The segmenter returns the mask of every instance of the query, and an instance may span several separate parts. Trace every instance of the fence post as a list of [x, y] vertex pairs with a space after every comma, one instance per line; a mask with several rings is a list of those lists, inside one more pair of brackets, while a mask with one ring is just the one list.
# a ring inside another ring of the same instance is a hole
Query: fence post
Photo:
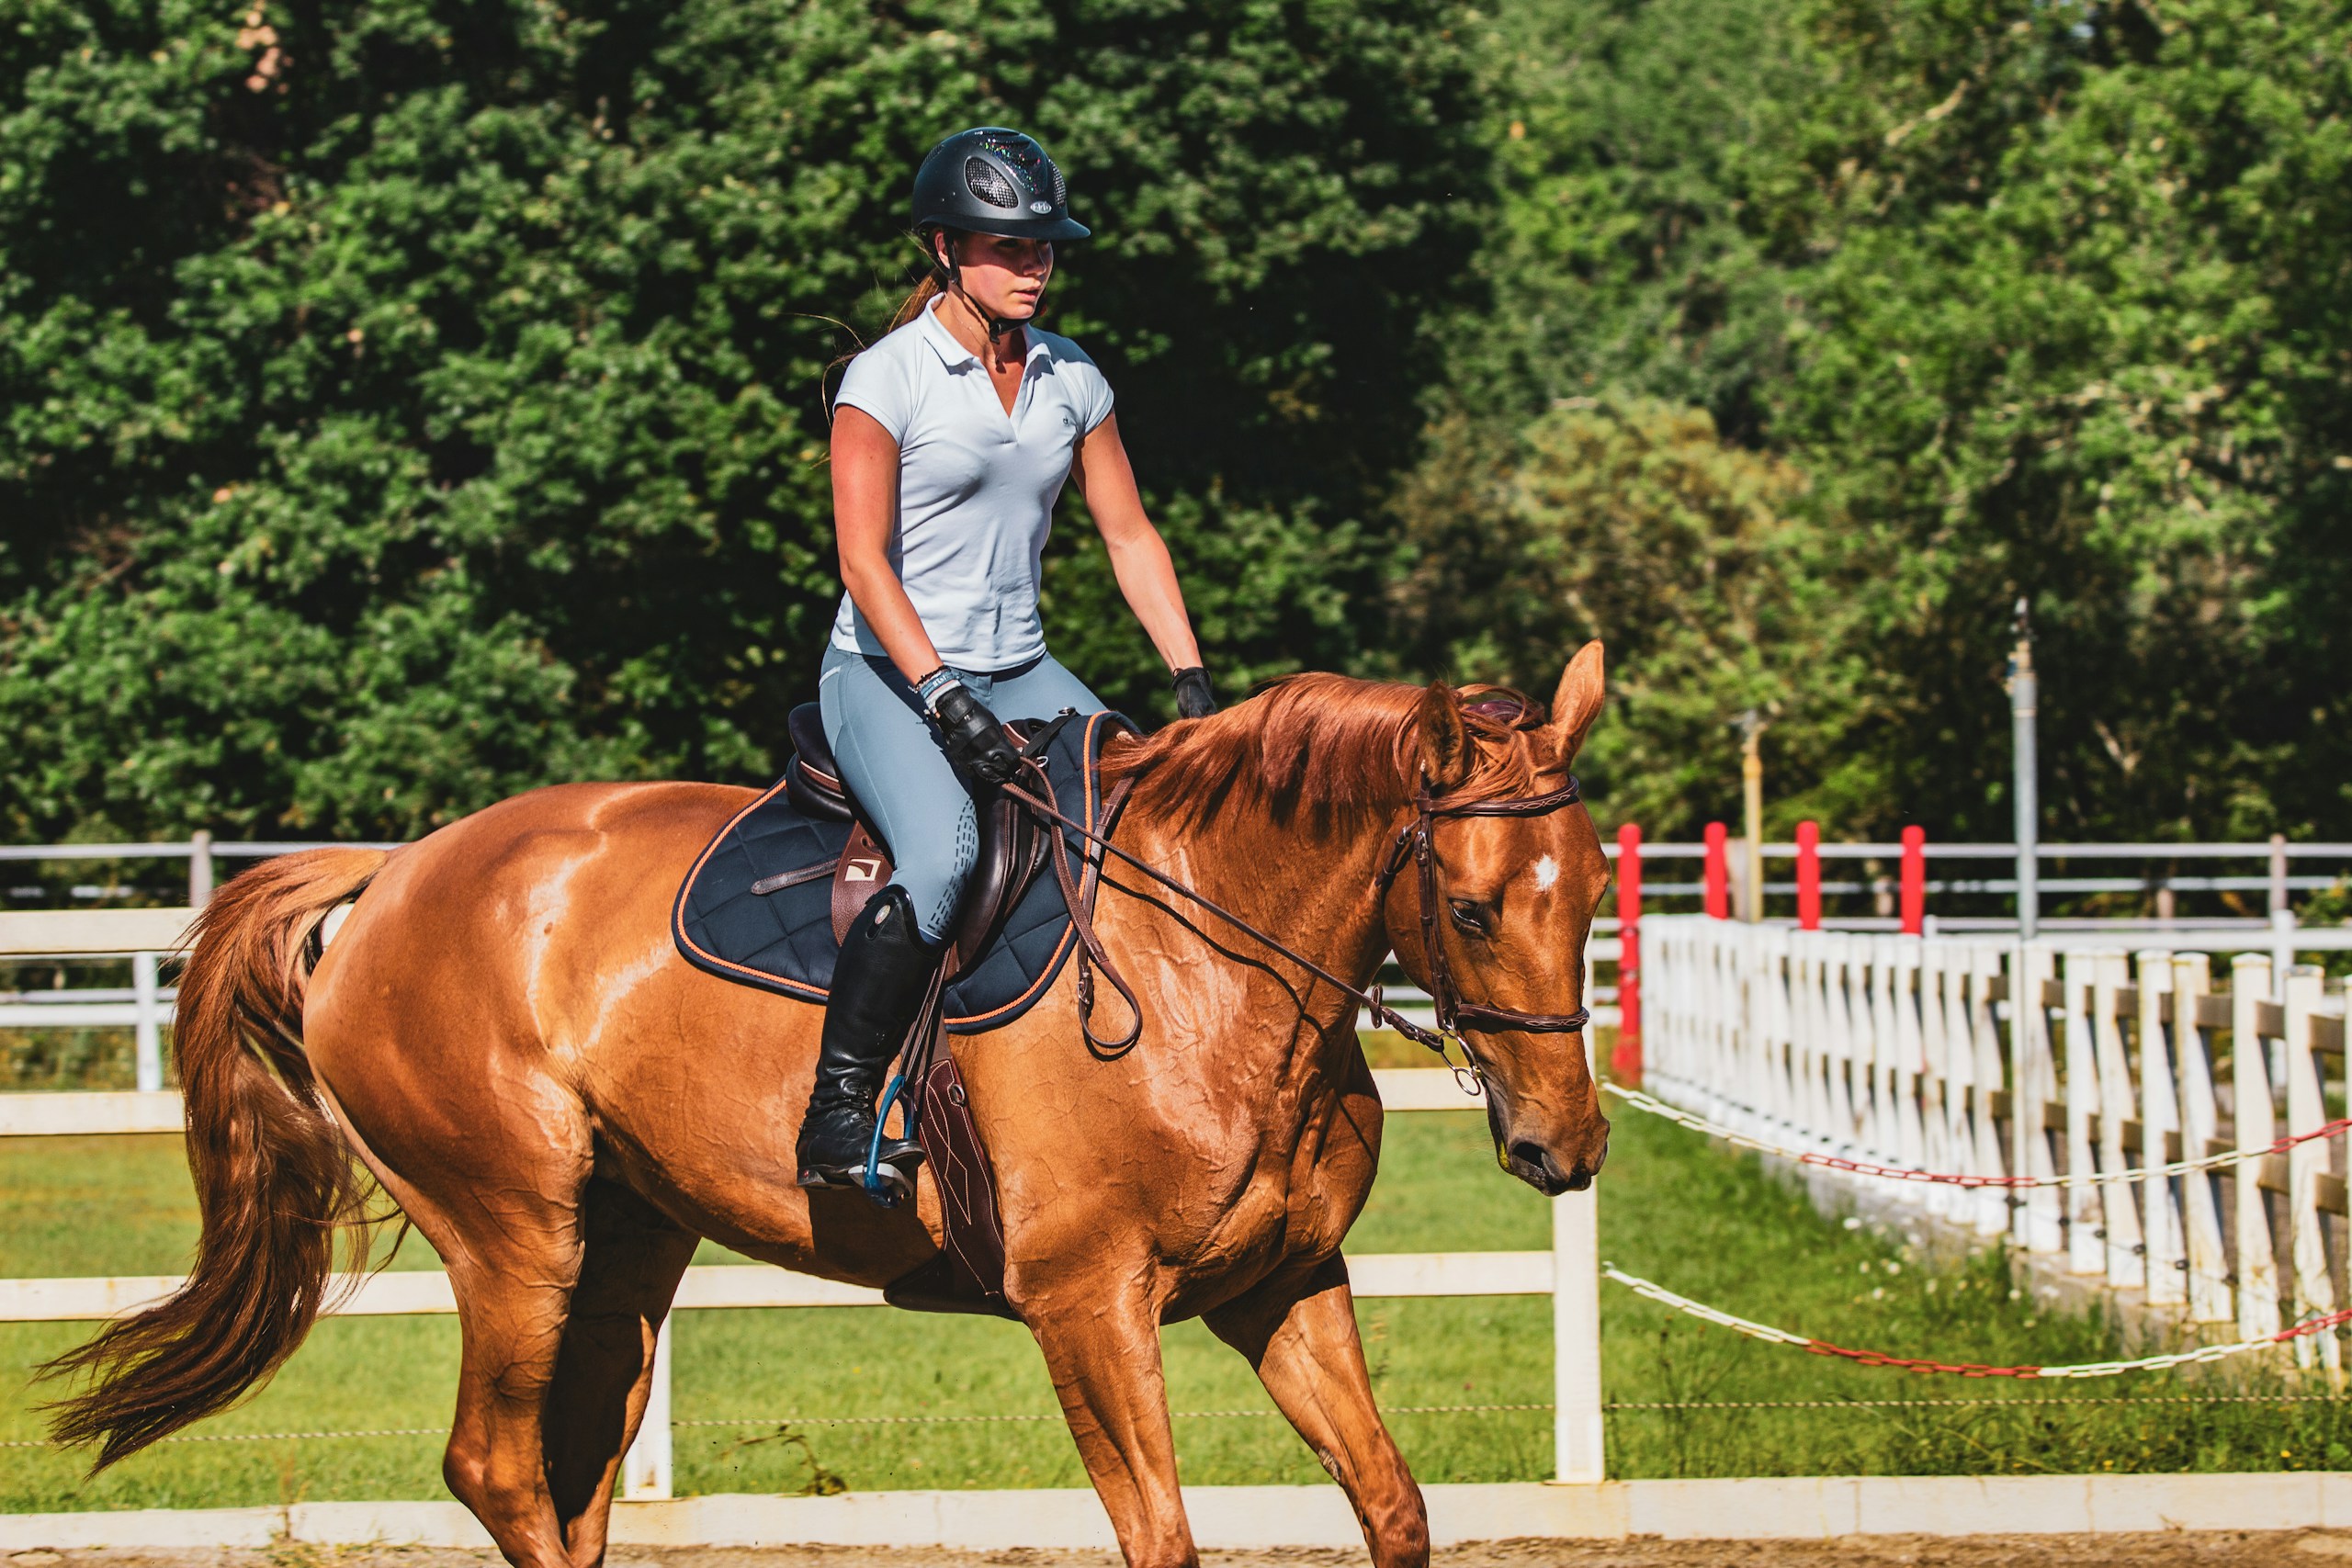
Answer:
[[1605, 1438], [1601, 1385], [1597, 1210], [1598, 1184], [1578, 1192], [1566, 1192], [1554, 1200], [1555, 1427], [1556, 1481], [1562, 1483], [1597, 1483], [1606, 1479]]
[[[2100, 1099], [2098, 1142], [2100, 1169], [2111, 1173], [2134, 1168], [2124, 1147], [2124, 1126], [2137, 1112], [2122, 1024], [2120, 992], [2131, 982], [2130, 957], [2120, 950], [2098, 950], [2093, 972], [2091, 1034], [2095, 1042], [2097, 1075]], [[2121, 1289], [2143, 1286], [2146, 1279], [2138, 1201], [2127, 1184], [2117, 1182], [2098, 1186], [2109, 1284]]]
[[1619, 1030], [1617, 1043], [1611, 1054], [1612, 1075], [1622, 1083], [1639, 1088], [1643, 1070], [1640, 937], [1639, 930], [1642, 908], [1641, 829], [1636, 823], [1622, 823], [1617, 833], [1619, 847], [1617, 894], [1621, 950], [1618, 970]]
[[[2325, 1314], [2335, 1310], [2335, 1297], [2327, 1258], [2318, 1184], [2331, 1164], [2326, 1142], [2313, 1140], [2289, 1150], [2289, 1209], [2295, 1308], [2301, 1314]], [[2324, 1081], [2313, 1048], [2312, 1023], [2323, 996], [2324, 971], [2317, 966], [2297, 965], [2287, 970], [2281, 987], [2286, 1054], [2287, 1133], [2291, 1135], [2315, 1132], [2326, 1118]], [[2328, 1371], [2331, 1385], [2340, 1387], [2343, 1378], [2340, 1343], [2331, 1334], [2296, 1339], [2296, 1363], [2309, 1368], [2315, 1359]]]
[[198, 829], [191, 834], [188, 878], [188, 904], [193, 908], [201, 909], [208, 902], [214, 886], [214, 868], [212, 853], [212, 836], [208, 829]]
[[1713, 919], [1727, 919], [1730, 914], [1727, 826], [1720, 821], [1710, 821], [1704, 828], [1704, 913]]
[[1899, 907], [1902, 932], [1911, 935], [1923, 935], [1926, 896], [1925, 857], [1925, 833], [1923, 828], [1915, 825], [1905, 828], [1902, 834]]
[[160, 1027], [162, 1013], [159, 998], [157, 953], [141, 952], [134, 954], [131, 959], [135, 1013], [134, 1028], [136, 1088], [142, 1092], [155, 1092], [162, 1089]]
[[1819, 829], [1817, 821], [1808, 819], [1798, 824], [1795, 832], [1796, 864], [1795, 871], [1798, 923], [1801, 929], [1815, 931], [1821, 930], [1822, 916], [1821, 863], [1819, 850]]
[[623, 1460], [623, 1490], [626, 1500], [662, 1500], [673, 1496], [673, 1455], [671, 1390], [673, 1314], [664, 1317], [656, 1339], [651, 1383], [640, 1429]]
[[2272, 961], [2276, 975], [2283, 976], [2294, 965], [2296, 954], [2293, 940], [2295, 926], [2288, 881], [2287, 840], [2282, 833], [2270, 836], [2268, 915], [2272, 931]]
[[[2044, 987], [2055, 976], [2054, 954], [2045, 946], [2019, 942], [2013, 950], [2009, 1005], [2013, 1066], [2011, 1071], [2012, 1126], [2017, 1145], [2012, 1168], [2015, 1174], [2046, 1179], [2056, 1173], [2047, 1117], [2057, 1095], [2058, 1081], [2051, 1038], [2050, 1013]], [[2030, 1251], [2054, 1255], [2064, 1245], [2062, 1194], [2059, 1190], [2045, 1187], [2030, 1190], [2018, 1212], [2018, 1236]]]
[[[2067, 1171], [2086, 1174], [2099, 1169], [2097, 1140], [2103, 1115], [2098, 1047], [2092, 1034], [2094, 977], [2098, 960], [2084, 951], [2069, 951], [2064, 957], [2064, 1029], [2066, 1047]], [[2099, 1187], [2082, 1183], [2067, 1190], [2069, 1269], [2077, 1274], [2100, 1274], [2106, 1271], [2102, 1195]]]
[[[2175, 1085], [2174, 1035], [2167, 1031], [2162, 1014], [2174, 986], [2170, 952], [2147, 948], [2134, 956], [2139, 1004], [2141, 1161], [2149, 1169], [2168, 1162], [2167, 1137], [2181, 1131]], [[2147, 1301], [2153, 1304], [2187, 1303], [2187, 1256], [2172, 1179], [2151, 1177], [2141, 1182], [2143, 1208], [2143, 1240], [2145, 1250]]]
[[2249, 1339], [2277, 1333], [2280, 1330], [2278, 1277], [2271, 1225], [2259, 1181], [2266, 1162], [2258, 1154], [2277, 1137], [2272, 1081], [2259, 1021], [2259, 1008], [2272, 991], [2272, 964], [2267, 954], [2243, 953], [2233, 958], [2232, 974], [2233, 1113], [2237, 1149], [2248, 1157], [2231, 1169], [2234, 1192], [2238, 1324], [2241, 1336]]

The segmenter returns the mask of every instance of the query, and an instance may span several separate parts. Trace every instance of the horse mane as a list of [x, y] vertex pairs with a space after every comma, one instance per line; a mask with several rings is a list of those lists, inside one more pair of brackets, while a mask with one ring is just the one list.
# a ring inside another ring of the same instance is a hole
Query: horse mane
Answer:
[[[1282, 825], [1304, 817], [1319, 828], [1388, 816], [1412, 797], [1419, 783], [1418, 714], [1427, 687], [1305, 672], [1278, 680], [1248, 700], [1206, 718], [1176, 722], [1147, 737], [1105, 750], [1102, 764], [1105, 785], [1133, 778], [1136, 803], [1157, 817], [1195, 824], [1233, 809], [1262, 813]], [[1535, 778], [1550, 760], [1538, 754], [1536, 738], [1545, 719], [1543, 705], [1509, 688], [1476, 683], [1455, 691], [1474, 746], [1472, 775], [1444, 798], [1461, 802], [1536, 793]]]

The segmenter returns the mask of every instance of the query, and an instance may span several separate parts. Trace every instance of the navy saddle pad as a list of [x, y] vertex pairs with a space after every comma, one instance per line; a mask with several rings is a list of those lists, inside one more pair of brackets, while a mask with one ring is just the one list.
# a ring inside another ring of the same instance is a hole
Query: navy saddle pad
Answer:
[[[727, 824], [689, 871], [673, 908], [673, 929], [677, 949], [694, 965], [720, 977], [821, 1004], [827, 997], [838, 952], [831, 925], [831, 875], [762, 894], [752, 892], [753, 883], [835, 859], [843, 852], [851, 824], [806, 817], [793, 807], [781, 779]], [[1012, 1022], [1048, 991], [1076, 943], [1060, 882], [1048, 863], [1021, 897], [988, 949], [945, 992], [945, 1027], [953, 1033], [977, 1033]], [[1134, 732], [1132, 724], [1117, 714], [1099, 713], [1058, 726], [1042, 759], [1062, 813], [1108, 835], [1097, 767], [1102, 746], [1114, 735]], [[1077, 874], [1092, 847], [1064, 828], [1064, 834]]]

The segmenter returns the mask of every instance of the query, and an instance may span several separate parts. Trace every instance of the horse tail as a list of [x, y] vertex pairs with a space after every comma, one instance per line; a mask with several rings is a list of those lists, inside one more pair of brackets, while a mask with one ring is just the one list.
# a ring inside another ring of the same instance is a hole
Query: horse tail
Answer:
[[329, 911], [366, 888], [388, 858], [380, 850], [330, 847], [269, 860], [222, 886], [197, 918], [172, 1036], [185, 1099], [187, 1152], [202, 1220], [195, 1266], [175, 1295], [109, 1325], [86, 1344], [46, 1365], [42, 1374], [86, 1373], [86, 1386], [51, 1406], [54, 1437], [66, 1443], [100, 1443], [93, 1473], [230, 1404], [269, 1377], [301, 1343], [333, 1292], [335, 1232], [366, 1223], [368, 1190], [321, 1097], [300, 1036], [316, 932]]

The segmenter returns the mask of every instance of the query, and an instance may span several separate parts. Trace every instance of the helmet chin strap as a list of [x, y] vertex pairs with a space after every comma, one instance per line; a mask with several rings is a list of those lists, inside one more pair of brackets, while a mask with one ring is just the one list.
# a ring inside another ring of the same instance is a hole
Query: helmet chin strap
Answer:
[[[961, 283], [959, 265], [956, 262], [954, 243], [942, 232], [935, 242], [938, 248], [933, 254], [933, 265], [942, 279], [944, 288], [955, 293], [983, 327], [986, 334], [992, 345], [1026, 322], [995, 316], [983, 310]], [[946, 259], [944, 263], [938, 260], [939, 252], [944, 252]]]

